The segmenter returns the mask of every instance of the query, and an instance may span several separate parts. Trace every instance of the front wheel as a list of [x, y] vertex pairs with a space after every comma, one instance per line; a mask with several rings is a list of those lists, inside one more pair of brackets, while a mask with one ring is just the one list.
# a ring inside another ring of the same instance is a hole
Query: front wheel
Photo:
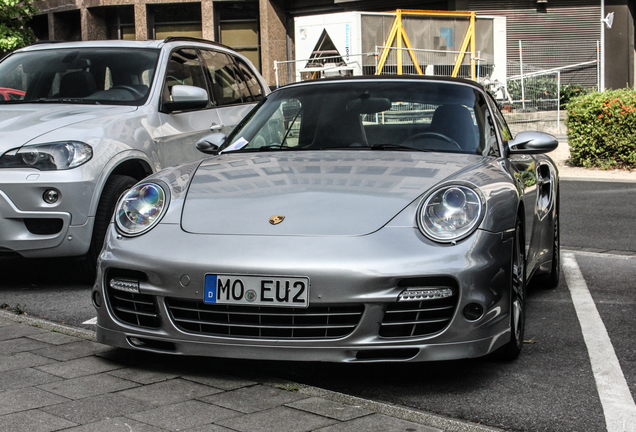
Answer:
[[102, 249], [106, 233], [118, 200], [121, 195], [138, 182], [135, 178], [123, 175], [113, 175], [107, 181], [102, 192], [97, 209], [93, 228], [93, 232], [89, 249], [83, 259], [83, 266], [86, 277], [90, 279], [94, 279], [96, 275], [96, 267], [97, 259]]
[[498, 349], [495, 353], [496, 358], [503, 361], [511, 361], [516, 359], [519, 355], [522, 349], [524, 336], [526, 309], [526, 277], [525, 254], [525, 244], [521, 220], [517, 218], [513, 249], [511, 276], [510, 284], [511, 288], [510, 297], [510, 318], [511, 336], [509, 342], [505, 345]]
[[551, 269], [546, 281], [545, 286], [547, 288], [555, 288], [559, 285], [560, 275], [560, 238], [559, 215], [559, 196], [557, 195], [555, 216], [554, 217], [553, 240], [553, 251]]

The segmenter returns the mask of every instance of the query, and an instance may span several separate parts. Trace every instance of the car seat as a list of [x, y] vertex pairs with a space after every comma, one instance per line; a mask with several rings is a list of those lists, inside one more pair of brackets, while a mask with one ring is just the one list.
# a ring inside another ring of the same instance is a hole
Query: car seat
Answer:
[[440, 105], [435, 111], [431, 123], [430, 131], [442, 134], [456, 141], [463, 150], [475, 152], [478, 146], [478, 138], [477, 129], [469, 109], [462, 105], [456, 104]]
[[60, 84], [59, 92], [55, 97], [64, 98], [82, 98], [90, 95], [96, 91], [96, 83], [91, 73], [84, 71], [78, 71], [65, 74], [62, 78]]

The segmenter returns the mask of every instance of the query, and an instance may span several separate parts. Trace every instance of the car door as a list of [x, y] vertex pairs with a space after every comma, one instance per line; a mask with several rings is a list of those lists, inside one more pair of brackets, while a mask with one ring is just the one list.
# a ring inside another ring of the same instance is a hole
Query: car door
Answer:
[[170, 101], [173, 87], [177, 85], [195, 86], [207, 91], [209, 101], [206, 107], [197, 109], [169, 112], [160, 112], [161, 136], [158, 140], [158, 151], [162, 166], [169, 166], [186, 161], [198, 159], [205, 156], [196, 149], [196, 142], [204, 136], [223, 130], [223, 125], [216, 107], [210, 97], [210, 92], [203, 67], [196, 48], [180, 48], [172, 51], [166, 70], [162, 97], [162, 101]]
[[229, 134], [234, 128], [252, 108], [255, 104], [263, 98], [264, 92], [253, 71], [250, 67], [235, 56], [218, 51], [209, 49], [201, 51], [201, 56], [206, 68], [214, 102], [222, 125], [221, 133]]

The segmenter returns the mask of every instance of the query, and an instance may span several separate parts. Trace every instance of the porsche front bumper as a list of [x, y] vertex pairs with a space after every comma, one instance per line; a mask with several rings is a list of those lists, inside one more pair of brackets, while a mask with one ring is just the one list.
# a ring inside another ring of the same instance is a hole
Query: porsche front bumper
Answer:
[[[480, 230], [456, 245], [438, 245], [424, 238], [415, 227], [387, 227], [367, 236], [311, 237], [292, 236], [286, 237], [194, 235], [183, 232], [178, 225], [160, 224], [149, 233], [136, 238], [121, 238], [113, 229], [100, 259], [98, 279], [92, 295], [98, 314], [97, 338], [100, 342], [119, 347], [187, 355], [258, 359], [346, 362], [443, 360], [478, 357], [492, 352], [510, 340], [510, 282], [512, 239], [507, 233], [492, 233]], [[288, 308], [275, 317], [277, 308], [261, 309], [249, 306], [225, 307], [220, 315], [203, 302], [205, 274], [218, 274], [307, 276], [310, 280], [309, 309], [291, 312], [292, 318], [287, 319]], [[442, 305], [448, 310], [442, 326], [421, 326], [430, 320], [428, 301], [398, 301], [400, 293], [412, 286], [449, 285], [454, 297]], [[340, 308], [359, 311], [348, 332], [328, 333]], [[107, 287], [107, 282], [115, 274], [140, 282], [138, 292], [132, 295]], [[327, 330], [319, 334], [294, 330], [308, 324], [307, 315], [323, 316], [318, 326]], [[476, 319], [467, 319], [464, 309], [479, 305], [484, 313]], [[254, 320], [248, 325], [233, 318], [244, 313]], [[270, 318], [275, 320], [276, 333], [271, 333]], [[397, 309], [398, 322], [387, 316]], [[219, 322], [219, 315], [228, 322]]]

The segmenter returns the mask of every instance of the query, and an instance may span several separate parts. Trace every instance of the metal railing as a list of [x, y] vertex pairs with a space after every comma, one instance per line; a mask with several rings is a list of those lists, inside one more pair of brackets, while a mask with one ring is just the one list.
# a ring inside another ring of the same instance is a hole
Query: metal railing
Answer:
[[370, 62], [364, 60], [372, 57], [371, 63], [377, 66], [377, 53], [348, 54], [346, 57], [340, 55], [285, 61], [274, 61], [274, 67], [276, 83], [277, 88], [283, 85], [304, 80], [336, 76], [359, 75], [367, 75], [364, 64]]
[[471, 72], [471, 59], [478, 62], [477, 70], [480, 70], [479, 61], [485, 60], [479, 56], [473, 59], [470, 52], [439, 50], [417, 49], [377, 46], [376, 52], [383, 52], [388, 49], [384, 66], [380, 72], [383, 75], [397, 75], [399, 70], [398, 66], [401, 66], [402, 74], [420, 74], [420, 70], [423, 75], [452, 76], [455, 68], [458, 57], [463, 55], [463, 61], [461, 62], [456, 76], [470, 79], [472, 75]]
[[[559, 134], [565, 131], [561, 110], [562, 85], [567, 84], [600, 91], [600, 47], [598, 41], [573, 41], [569, 43], [537, 42], [519, 42], [519, 60], [508, 60], [507, 65], [507, 81], [504, 89], [499, 89], [506, 95], [500, 99], [504, 113], [511, 128], [521, 130], [531, 129], [544, 130]], [[564, 58], [576, 62], [564, 65]], [[581, 52], [572, 53], [573, 49]]]

